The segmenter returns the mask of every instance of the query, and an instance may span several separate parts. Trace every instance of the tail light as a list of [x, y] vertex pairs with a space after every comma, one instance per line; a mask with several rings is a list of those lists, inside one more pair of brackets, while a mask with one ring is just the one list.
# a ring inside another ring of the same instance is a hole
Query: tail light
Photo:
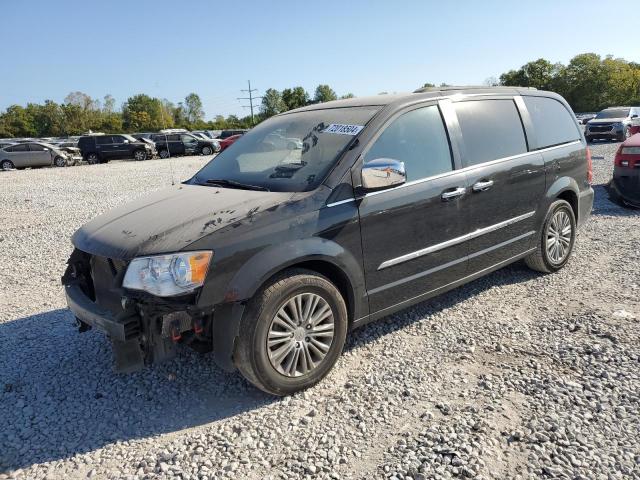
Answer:
[[587, 180], [589, 184], [591, 184], [593, 179], [593, 168], [591, 151], [589, 147], [588, 146], [586, 150], [587, 162]]

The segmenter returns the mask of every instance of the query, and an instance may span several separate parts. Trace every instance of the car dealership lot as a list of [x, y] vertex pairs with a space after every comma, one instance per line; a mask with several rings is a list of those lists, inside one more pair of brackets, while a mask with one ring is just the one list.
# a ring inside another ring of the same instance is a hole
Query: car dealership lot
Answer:
[[594, 161], [596, 199], [592, 217], [578, 235], [575, 253], [567, 268], [552, 276], [539, 275], [518, 264], [352, 333], [338, 365], [326, 380], [307, 392], [276, 400], [247, 385], [238, 375], [222, 373], [210, 359], [184, 349], [176, 360], [130, 375], [112, 374], [110, 345], [98, 331], [78, 335], [66, 306], [59, 280], [71, 249], [69, 238], [75, 229], [98, 214], [146, 192], [186, 179], [208, 160], [205, 156], [65, 168], [0, 172], [0, 259], [2, 263], [0, 301], [0, 401], [5, 419], [0, 434], [0, 476], [65, 478], [181, 475], [185, 478], [276, 478], [321, 477], [347, 478], [402, 477], [423, 478], [459, 476], [493, 478], [546, 477], [630, 478], [640, 459], [636, 436], [640, 428], [639, 400], [640, 318], [640, 211], [626, 210], [608, 201], [603, 185], [610, 179], [616, 143], [591, 145]]

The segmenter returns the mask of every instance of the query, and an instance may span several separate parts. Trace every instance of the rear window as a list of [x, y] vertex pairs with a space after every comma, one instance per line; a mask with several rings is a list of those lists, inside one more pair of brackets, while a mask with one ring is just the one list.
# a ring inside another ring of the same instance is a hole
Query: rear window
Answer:
[[535, 130], [536, 142], [535, 149], [540, 149], [575, 141], [580, 139], [580, 135], [576, 126], [575, 122], [570, 113], [563, 104], [554, 99], [545, 97], [537, 97], [525, 96], [523, 98]]
[[470, 101], [454, 103], [454, 108], [456, 112], [462, 134], [465, 153], [464, 157], [466, 166], [474, 165], [527, 152], [527, 144], [521, 119], [513, 99], [505, 99], [503, 100], [492, 100]]

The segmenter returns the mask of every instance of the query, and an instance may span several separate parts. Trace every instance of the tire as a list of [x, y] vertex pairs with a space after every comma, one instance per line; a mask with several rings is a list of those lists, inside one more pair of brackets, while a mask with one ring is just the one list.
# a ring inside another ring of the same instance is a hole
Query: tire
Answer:
[[60, 156], [56, 156], [54, 159], [54, 162], [53, 162], [56, 167], [63, 167], [67, 166], [67, 160]]
[[4, 171], [12, 170], [16, 168], [15, 167], [12, 161], [8, 160], [4, 160], [0, 162], [0, 169]]
[[137, 150], [135, 151], [134, 152], [134, 159], [137, 161], [143, 161], [147, 159], [147, 155], [145, 151], [143, 150]]
[[629, 126], [625, 126], [623, 131], [618, 139], [618, 141], [624, 141], [630, 137], [631, 135]]
[[100, 163], [100, 159], [98, 155], [95, 153], [89, 153], [88, 155], [87, 153], [85, 160], [86, 160], [88, 164], [93, 165], [99, 164]]
[[159, 152], [159, 154], [160, 158], [165, 159], [169, 158], [169, 151], [166, 149], [161, 149]]
[[593, 141], [593, 137], [586, 135], [585, 138], [587, 142], [588, 143], [592, 143]]
[[201, 154], [204, 155], [209, 155], [213, 154], [213, 150], [212, 147], [208, 146], [204, 146], [201, 150]]
[[[550, 206], [537, 239], [536, 251], [525, 258], [525, 262], [530, 269], [545, 273], [552, 273], [557, 271], [564, 267], [568, 261], [571, 255], [575, 241], [576, 229], [576, 222], [574, 213], [570, 204], [564, 200], [556, 200]], [[553, 243], [561, 246], [559, 250], [554, 250], [552, 246], [548, 243], [552, 238], [556, 238]], [[562, 234], [568, 226], [571, 230], [565, 235]], [[552, 234], [554, 230], [560, 232], [556, 235]], [[568, 223], [563, 223], [565, 217]], [[554, 258], [555, 253], [559, 256]], [[558, 224], [560, 228], [556, 227]]]
[[[234, 362], [243, 376], [259, 389], [274, 395], [287, 395], [311, 387], [324, 378], [335, 364], [343, 349], [347, 330], [347, 310], [344, 300], [336, 287], [326, 278], [314, 272], [300, 269], [290, 269], [275, 277], [250, 299], [243, 316], [234, 354]], [[308, 307], [311, 319], [314, 313], [321, 316], [314, 328], [306, 324], [304, 312]], [[301, 323], [296, 323], [295, 311], [291, 307], [300, 300]], [[278, 361], [277, 357], [279, 351], [287, 351]], [[330, 331], [334, 332], [332, 338], [328, 338]], [[269, 337], [274, 345], [268, 346]], [[309, 370], [309, 358], [312, 365]], [[288, 364], [296, 366], [288, 368]], [[316, 330], [315, 334], [308, 333]]]

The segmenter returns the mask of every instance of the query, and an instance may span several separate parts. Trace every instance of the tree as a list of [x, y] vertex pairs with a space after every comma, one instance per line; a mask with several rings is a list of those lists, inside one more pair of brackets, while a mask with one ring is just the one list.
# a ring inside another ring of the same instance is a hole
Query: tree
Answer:
[[422, 88], [435, 88], [436, 86], [435, 84], [431, 83], [425, 83]]
[[278, 90], [271, 88], [266, 90], [264, 94], [262, 99], [261, 110], [261, 114], [266, 118], [275, 115], [284, 111], [287, 109], [282, 97], [282, 96]]
[[284, 89], [282, 92], [282, 100], [284, 103], [286, 110], [291, 110], [297, 108], [303, 107], [309, 103], [309, 96], [303, 87], [298, 86], [298, 87]]
[[94, 100], [88, 95], [79, 91], [75, 91], [70, 93], [65, 97], [64, 102], [67, 104], [76, 105], [80, 107], [84, 110], [97, 109], [99, 104], [98, 102]]
[[512, 86], [533, 87], [539, 89], [549, 89], [554, 77], [557, 73], [559, 66], [553, 64], [547, 60], [541, 58], [523, 65], [519, 70], [512, 70], [500, 76], [500, 84], [507, 86]]
[[157, 131], [164, 128], [168, 128], [174, 125], [172, 112], [170, 112], [160, 99], [150, 97], [145, 94], [139, 94], [131, 97], [124, 103], [122, 111], [124, 127], [130, 131]]
[[355, 98], [355, 95], [352, 93], [348, 93], [346, 94], [341, 96], [340, 99], [346, 99]]
[[185, 97], [184, 106], [186, 117], [188, 122], [192, 124], [204, 120], [204, 114], [202, 102], [199, 96], [195, 93], [191, 93]]
[[337, 98], [335, 91], [330, 88], [329, 85], [321, 84], [316, 88], [314, 97], [314, 101], [318, 103], [322, 103], [330, 101], [336, 100]]
[[109, 114], [113, 112], [115, 107], [115, 99], [112, 95], [108, 94], [104, 96], [103, 103], [103, 112]]

